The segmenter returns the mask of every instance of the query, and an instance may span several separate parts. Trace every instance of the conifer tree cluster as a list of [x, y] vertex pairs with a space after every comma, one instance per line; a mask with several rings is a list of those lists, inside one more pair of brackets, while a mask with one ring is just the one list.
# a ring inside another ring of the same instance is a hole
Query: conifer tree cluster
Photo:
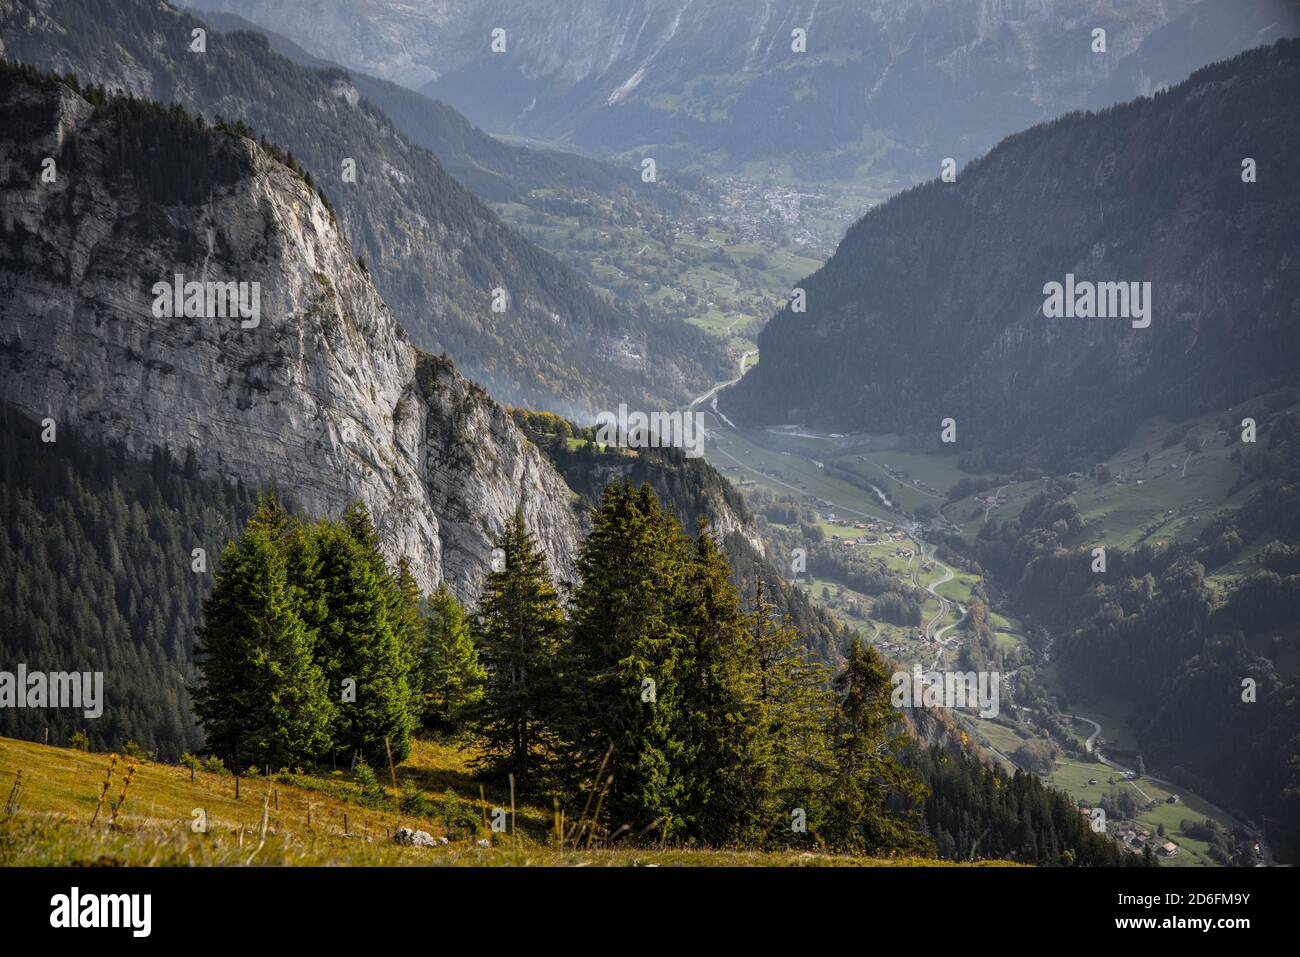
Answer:
[[567, 806], [597, 795], [598, 827], [607, 839], [650, 839], [709, 846], [812, 844], [877, 852], [927, 849], [918, 829], [925, 788], [896, 758], [900, 744], [884, 662], [874, 650], [854, 643], [845, 669], [834, 682], [805, 650], [794, 628], [774, 621], [760, 585], [753, 611], [744, 611], [723, 552], [702, 525], [692, 540], [648, 487], [624, 483], [607, 486], [578, 559], [579, 582], [565, 606], [548, 578], [542, 556], [518, 514], [500, 542], [505, 565], [490, 575], [470, 630], [487, 672], [482, 698], [471, 710], [469, 725], [481, 744], [488, 773], [509, 774], [534, 798], [551, 793]]
[[704, 846], [823, 846], [871, 853], [930, 850], [920, 831], [925, 787], [898, 759], [904, 741], [890, 704], [887, 666], [874, 649], [854, 642], [837, 678], [806, 651], [794, 626], [776, 621], [760, 583], [752, 610], [743, 610], [725, 555], [703, 525], [690, 538], [648, 487], [621, 483], [606, 488], [577, 561], [580, 583], [565, 597], [551, 581], [543, 554], [517, 511], [497, 543], [504, 560], [488, 575], [478, 604], [468, 616], [444, 583], [421, 610], [420, 597], [406, 566], [386, 567], [370, 516], [356, 503], [336, 522], [305, 523], [290, 517], [273, 496], [264, 497], [239, 539], [227, 547], [196, 638], [203, 683], [192, 694], [210, 749], [235, 767], [290, 766], [333, 757], [379, 764], [406, 758], [414, 728], [469, 736], [489, 777], [513, 776], [517, 792], [538, 804], [553, 797], [576, 816], [585, 802], [592, 835], [601, 840], [650, 840]]
[[353, 503], [339, 522], [305, 523], [290, 516], [271, 493], [263, 498], [239, 539], [225, 547], [212, 593], [203, 605], [203, 620], [196, 630], [197, 665], [203, 680], [192, 692], [195, 711], [206, 732], [208, 748], [233, 767], [290, 767], [337, 757], [383, 765], [390, 747], [395, 762], [408, 756], [421, 685], [417, 665], [422, 637], [416, 588], [404, 564], [390, 571], [379, 551], [376, 533], [364, 505]]

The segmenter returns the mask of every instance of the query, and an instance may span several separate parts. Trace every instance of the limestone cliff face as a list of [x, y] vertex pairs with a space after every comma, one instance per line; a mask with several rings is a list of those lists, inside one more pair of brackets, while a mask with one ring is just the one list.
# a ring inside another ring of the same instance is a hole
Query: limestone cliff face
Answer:
[[501, 400], [588, 421], [622, 401], [645, 408], [673, 407], [719, 379], [732, 363], [718, 339], [680, 321], [646, 321], [593, 290], [583, 277], [506, 226], [494, 212], [448, 172], [436, 155], [410, 141], [340, 69], [309, 70], [273, 53], [267, 38], [252, 33], [208, 31], [203, 52], [191, 50], [191, 35], [203, 22], [158, 0], [0, 0], [0, 39], [10, 60], [161, 103], [180, 103], [189, 113], [246, 122], [259, 135], [290, 152], [324, 189], [355, 252], [367, 260], [374, 283], [417, 347], [453, 356], [459, 368]]
[[[491, 543], [518, 504], [547, 552], [556, 577], [570, 576], [580, 530], [571, 490], [497, 404], [444, 360], [417, 351], [351, 253], [332, 212], [302, 176], [245, 136], [198, 127], [187, 117], [155, 106], [93, 103], [61, 84], [10, 73], [0, 77], [0, 112], [7, 120], [0, 141], [0, 397], [34, 415], [103, 439], [119, 440], [141, 456], [160, 445], [183, 457], [189, 448], [204, 472], [283, 489], [309, 515], [337, 514], [350, 499], [361, 498], [374, 515], [390, 560], [405, 554], [424, 589], [445, 578], [463, 599], [474, 595], [490, 561]], [[257, 283], [260, 321], [231, 316], [157, 316], [155, 283], [174, 283], [178, 273], [188, 282], [248, 283], [248, 302]], [[44, 159], [53, 159], [53, 183], [41, 179]]]

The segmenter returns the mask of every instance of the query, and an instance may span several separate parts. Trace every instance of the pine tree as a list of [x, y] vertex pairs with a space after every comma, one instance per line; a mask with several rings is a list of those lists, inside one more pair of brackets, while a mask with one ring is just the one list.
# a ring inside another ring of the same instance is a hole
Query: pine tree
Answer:
[[834, 847], [872, 853], [927, 850], [928, 841], [919, 834], [921, 804], [928, 791], [915, 773], [898, 761], [897, 754], [907, 741], [907, 735], [891, 733], [902, 716], [891, 708], [891, 684], [887, 666], [877, 650], [855, 638], [849, 646], [846, 663], [834, 683], [836, 710], [831, 726], [831, 746], [834, 763], [825, 836]]
[[338, 706], [332, 735], [335, 750], [347, 755], [360, 754], [373, 766], [385, 766], [390, 745], [394, 761], [402, 761], [409, 753], [411, 733], [415, 724], [414, 705], [408, 683], [410, 656], [403, 633], [405, 611], [399, 587], [387, 570], [366, 510], [359, 502], [351, 504], [340, 525], [322, 523], [316, 526], [315, 535], [319, 560], [317, 608], [324, 616], [318, 623], [321, 640], [321, 663]]
[[[828, 671], [803, 647], [800, 635], [789, 622], [775, 623], [761, 577], [756, 580], [754, 606], [751, 616], [752, 643], [758, 664], [758, 692], [764, 738], [766, 742], [764, 786], [767, 844], [810, 843], [818, 833], [825, 817], [824, 798], [833, 766], [827, 732], [833, 710]], [[801, 811], [806, 830], [796, 832], [791, 828], [796, 810]]]
[[679, 664], [684, 641], [675, 617], [682, 600], [684, 574], [689, 555], [675, 518], [663, 511], [648, 484], [636, 490], [624, 482], [607, 486], [577, 560], [581, 582], [573, 597], [570, 673], [571, 707], [567, 729], [571, 749], [567, 762], [577, 789], [602, 788], [606, 782], [595, 780], [596, 769], [608, 752], [607, 774], [614, 779], [603, 804], [615, 829], [628, 828], [635, 836], [648, 831], [673, 839], [686, 828], [683, 812], [687, 803], [692, 756], [679, 734]]
[[549, 771], [555, 747], [554, 714], [560, 691], [557, 668], [566, 623], [542, 553], [526, 528], [518, 509], [497, 545], [504, 553], [503, 567], [489, 574], [471, 625], [471, 636], [487, 675], [481, 701], [470, 711], [467, 722], [482, 744], [484, 755], [481, 765], [496, 775], [513, 774], [518, 788], [525, 789], [541, 783]]
[[681, 701], [679, 722], [688, 757], [691, 787], [685, 814], [687, 835], [709, 845], [737, 844], [752, 840], [763, 830], [765, 760], [768, 750], [759, 696], [760, 676], [758, 659], [726, 560], [701, 520], [686, 578], [680, 619], [684, 645], [678, 670]]
[[390, 611], [403, 653], [403, 668], [406, 674], [412, 712], [418, 724], [424, 693], [421, 661], [425, 638], [425, 624], [421, 616], [421, 593], [410, 568], [409, 560], [401, 555], [391, 579], [390, 597], [391, 601]]
[[469, 624], [458, 601], [444, 582], [440, 584], [430, 601], [430, 613], [425, 626], [425, 642], [421, 657], [421, 687], [423, 695], [423, 724], [430, 729], [449, 732], [460, 731], [468, 711], [482, 701], [487, 673], [481, 664], [471, 636]]
[[298, 613], [298, 587], [290, 581], [286, 544], [289, 534], [289, 519], [272, 494], [260, 500], [258, 511], [239, 538], [224, 550], [211, 597], [203, 603], [203, 622], [195, 631], [202, 685], [191, 690], [195, 712], [207, 732], [208, 747], [234, 768], [269, 765], [277, 768], [311, 760], [328, 749], [331, 708], [322, 672], [314, 660], [316, 635]]

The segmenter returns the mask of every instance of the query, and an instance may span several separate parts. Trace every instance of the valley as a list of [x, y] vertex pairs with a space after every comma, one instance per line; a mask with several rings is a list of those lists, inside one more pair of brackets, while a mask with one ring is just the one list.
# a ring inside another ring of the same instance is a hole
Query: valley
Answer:
[[[858, 866], [1003, 861], [1049, 867], [1252, 867], [1300, 861], [1300, 365], [1297, 194], [1286, 172], [1300, 135], [1288, 98], [1300, 77], [1300, 23], [1272, 22], [1273, 0], [1245, 0], [1237, 30], [1220, 0], [952, 4], [773, 0], [756, 28], [735, 0], [630, 0], [625, 21], [583, 0], [432, 5], [322, 0], [309, 16], [280, 0], [220, 0], [203, 50], [184, 47], [204, 10], [135, 0], [0, 0], [0, 474], [0, 650], [27, 675], [69, 669], [109, 676], [91, 726], [58, 709], [0, 708], [0, 864]], [[997, 693], [978, 707], [890, 704], [890, 682], [916, 669], [916, 695], [954, 678]], [[1074, 292], [1093, 283], [1114, 322], [1075, 319]], [[499, 50], [484, 54], [481, 16], [508, 17]], [[815, 48], [785, 50], [807, 17]], [[578, 48], [560, 10], [591, 29]], [[633, 438], [642, 421], [676, 428]]]
[[[963, 479], [998, 478], [961, 471], [955, 456], [902, 450], [897, 435], [819, 435], [803, 429], [739, 429], [709, 408], [706, 458], [743, 491], [758, 515], [767, 501], [786, 498], [816, 508], [816, 521], [803, 528], [764, 521], [784, 546], [810, 530], [884, 567], [925, 592], [921, 627], [895, 625], [872, 616], [872, 597], [823, 574], [792, 575], [797, 587], [907, 670], [918, 664], [931, 672], [964, 667], [961, 650], [972, 638], [962, 630], [973, 588], [995, 590], [978, 571], [963, 569], [966, 559], [939, 561], [926, 531], [942, 529], [972, 544], [988, 516], [1017, 513], [1044, 484], [1043, 478], [1001, 483], [988, 491], [951, 498], [946, 492]], [[1136, 751], [1122, 704], [1066, 695], [1049, 667], [1044, 669], [1047, 690], [1060, 696], [1060, 712], [1080, 730], [1065, 750], [1030, 710], [1014, 705], [1009, 684], [1001, 717], [990, 720], [962, 712], [959, 721], [1009, 771], [1023, 764], [1010, 756], [1032, 741], [1055, 751], [1043, 778], [1089, 808], [1129, 791], [1138, 799], [1127, 816], [1107, 815], [1108, 831], [1135, 849], [1174, 843], [1178, 849], [1160, 862], [1167, 866], [1219, 866], [1200, 822], [1208, 819], [1225, 832], [1246, 826], [1266, 861], [1270, 852], [1260, 833], [1191, 789], [1162, 780], [1152, 770], [1134, 781], [1129, 775]], [[1087, 481], [1073, 497], [1088, 525], [1078, 540], [1128, 548], [1147, 539], [1193, 541], [1217, 512], [1242, 505], [1256, 484], [1241, 485], [1220, 425], [1225, 416], [1210, 416], [1173, 426], [1159, 419], [1143, 422], [1128, 445], [1102, 463], [1114, 477], [1108, 486]], [[1004, 600], [991, 604], [989, 618], [1007, 682], [1021, 666], [1046, 663], [1043, 653], [1026, 644], [1024, 619]], [[1249, 555], [1215, 571], [1215, 580], [1224, 588], [1249, 569]], [[881, 499], [885, 488], [890, 502], [907, 503], [891, 509]]]
[[610, 298], [635, 311], [687, 322], [720, 339], [732, 353], [753, 349], [759, 328], [788, 298], [796, 282], [820, 268], [849, 223], [887, 195], [879, 191], [829, 189], [823, 192], [796, 194], [802, 202], [791, 203], [788, 189], [758, 187], [738, 179], [705, 181], [716, 196], [690, 198], [678, 212], [664, 212], [645, 202], [625, 203], [584, 190], [538, 190], [521, 201], [493, 204], [502, 219], [541, 247], [548, 249]]

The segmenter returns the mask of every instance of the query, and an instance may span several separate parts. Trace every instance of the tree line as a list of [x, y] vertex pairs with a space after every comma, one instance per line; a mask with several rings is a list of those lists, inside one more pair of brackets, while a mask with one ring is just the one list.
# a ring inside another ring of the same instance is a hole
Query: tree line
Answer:
[[760, 583], [750, 610], [744, 610], [723, 551], [703, 527], [691, 538], [648, 487], [624, 482], [606, 487], [578, 557], [579, 584], [557, 587], [519, 512], [506, 526], [477, 605], [467, 613], [445, 586], [422, 604], [408, 569], [385, 567], [369, 515], [355, 503], [338, 522], [302, 523], [267, 495], [239, 538], [227, 547], [196, 638], [202, 682], [192, 693], [212, 751], [236, 766], [289, 766], [326, 760], [401, 761], [417, 727], [463, 735], [478, 750], [480, 772], [497, 780], [512, 777], [518, 793], [535, 803], [557, 802], [575, 813], [596, 797], [598, 834], [606, 839], [655, 840], [706, 846], [784, 846], [804, 843], [860, 852], [933, 852], [920, 818], [927, 788], [899, 759], [907, 739], [890, 704], [889, 667], [874, 649], [853, 640], [836, 675], [805, 651], [796, 629], [775, 619]]

